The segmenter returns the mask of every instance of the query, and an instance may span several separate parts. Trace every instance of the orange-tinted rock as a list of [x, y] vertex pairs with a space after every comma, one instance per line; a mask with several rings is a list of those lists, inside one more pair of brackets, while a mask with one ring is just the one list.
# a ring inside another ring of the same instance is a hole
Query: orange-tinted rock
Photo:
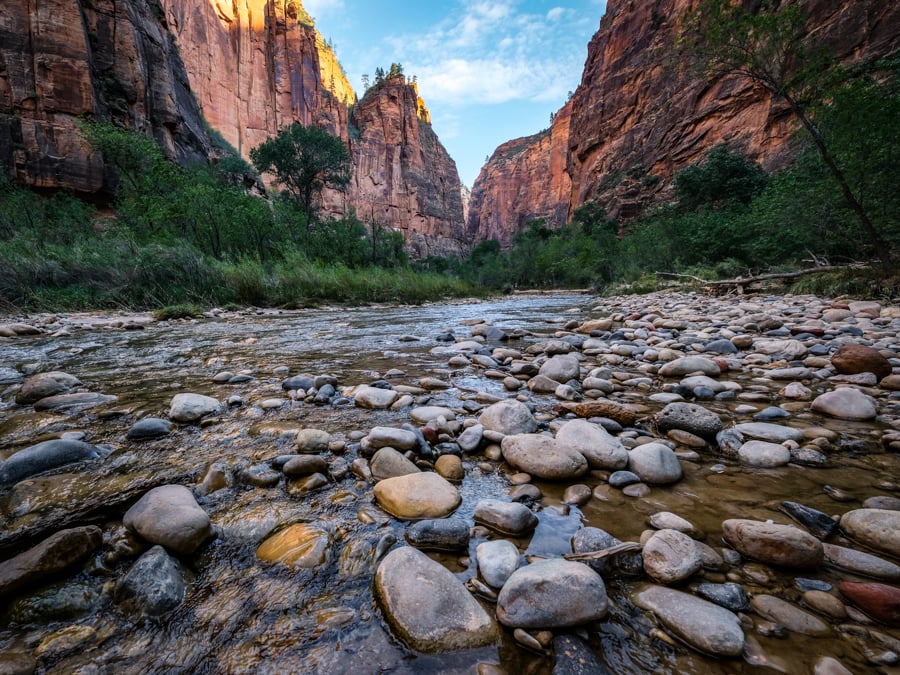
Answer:
[[843, 374], [855, 374], [869, 372], [873, 373], [880, 379], [892, 374], [892, 367], [888, 359], [877, 350], [869, 346], [857, 344], [845, 344], [838, 349], [831, 358], [831, 362], [837, 372]]
[[[659, 0], [652, 2], [609, 0], [599, 29], [590, 42], [582, 80], [569, 102], [556, 114], [566, 122], [566, 138], [555, 120], [551, 143], [546, 133], [510, 142], [497, 149], [475, 183], [469, 217], [470, 231], [505, 242], [527, 219], [543, 215], [552, 227], [570, 220], [575, 209], [595, 199], [611, 217], [633, 218], [652, 202], [672, 198], [671, 183], [675, 173], [724, 142], [771, 170], [784, 166], [791, 154], [789, 146], [796, 126], [785, 104], [745, 78], [730, 76], [708, 83], [700, 80], [674, 50], [686, 10], [696, 7], [696, 0]], [[873, 1], [801, 0], [802, 9], [811, 19], [811, 28], [838, 59], [849, 61], [875, 58], [892, 53], [900, 47], [900, 4]], [[567, 162], [561, 176], [553, 152], [564, 150]], [[567, 183], [572, 187], [556, 198], [549, 186]]]
[[839, 591], [854, 605], [873, 618], [889, 625], [900, 625], [900, 588], [876, 582], [843, 582], [839, 584]]

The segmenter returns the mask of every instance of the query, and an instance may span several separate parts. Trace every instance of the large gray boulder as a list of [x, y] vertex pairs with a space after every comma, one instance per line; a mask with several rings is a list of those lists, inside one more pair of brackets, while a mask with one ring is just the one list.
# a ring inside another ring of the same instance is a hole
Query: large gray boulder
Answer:
[[842, 530], [853, 539], [872, 549], [900, 558], [900, 511], [881, 509], [857, 509], [844, 514], [841, 518], [840, 525]]
[[12, 455], [4, 462], [0, 463], [0, 485], [15, 483], [26, 478], [39, 473], [77, 462], [99, 458], [99, 453], [93, 445], [80, 441], [64, 439], [51, 439], [23, 449], [18, 451]]
[[393, 550], [382, 560], [375, 574], [374, 587], [375, 596], [385, 617], [399, 638], [413, 649], [425, 652], [443, 652], [481, 647], [493, 644], [499, 639], [499, 629], [495, 622], [468, 591], [459, 579], [450, 571], [413, 547], [405, 546]]
[[628, 469], [637, 475], [643, 482], [653, 485], [667, 485], [677, 482], [682, 478], [683, 472], [679, 459], [673, 450], [664, 444], [656, 442], [651, 442], [634, 447], [629, 453]]
[[216, 398], [194, 393], [179, 393], [172, 398], [168, 415], [170, 419], [177, 422], [186, 423], [196, 422], [204, 416], [220, 411], [221, 403]]
[[585, 457], [574, 448], [561, 444], [554, 438], [541, 434], [517, 434], [506, 436], [501, 443], [501, 448], [504, 459], [513, 467], [537, 477], [553, 480], [567, 479], [583, 475], [588, 469], [588, 463]]
[[557, 444], [575, 449], [585, 457], [591, 468], [614, 470], [623, 469], [628, 464], [628, 452], [619, 440], [607, 432], [602, 426], [583, 420], [576, 419], [566, 422], [559, 430], [556, 435]]
[[124, 525], [152, 544], [159, 544], [176, 553], [185, 555], [193, 553], [211, 534], [211, 524], [208, 515], [197, 503], [190, 491], [186, 487], [178, 485], [164, 485], [152, 489], [127, 511], [123, 519]]
[[537, 423], [533, 416], [531, 411], [525, 404], [513, 399], [505, 399], [487, 407], [480, 415], [479, 422], [485, 429], [498, 432], [507, 435], [524, 434], [531, 433], [537, 429]]

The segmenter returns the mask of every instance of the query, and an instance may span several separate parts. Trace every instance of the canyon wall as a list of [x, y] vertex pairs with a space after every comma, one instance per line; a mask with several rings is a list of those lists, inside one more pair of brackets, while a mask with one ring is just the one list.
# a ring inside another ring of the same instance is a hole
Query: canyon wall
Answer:
[[431, 129], [428, 112], [412, 83], [394, 82], [363, 102], [350, 132], [349, 110], [357, 98], [334, 53], [318, 31], [299, 0], [7, 0], [0, 5], [0, 160], [7, 178], [37, 187], [95, 193], [104, 187], [103, 159], [87, 147], [78, 128], [79, 117], [112, 119], [120, 125], [153, 134], [173, 159], [185, 164], [211, 156], [224, 141], [246, 159], [250, 150], [294, 121], [323, 128], [346, 142], [353, 158], [353, 182], [347, 194], [326, 193], [323, 206], [329, 215], [341, 216], [353, 209], [363, 218], [375, 217], [381, 226], [402, 231], [414, 256], [458, 254], [468, 249], [460, 183], [456, 167]]
[[6, 178], [41, 188], [63, 188], [90, 194], [101, 189], [105, 180], [102, 159], [88, 147], [78, 129], [79, 118], [102, 117], [153, 135], [172, 158], [185, 163], [205, 158], [210, 148], [200, 111], [190, 92], [187, 75], [156, 4], [142, 0], [95, 0], [88, 2], [66, 0], [5, 0], [0, 7], [0, 158]]
[[[604, 206], [611, 217], [634, 217], [648, 204], [671, 196], [671, 182], [675, 172], [697, 160], [723, 142], [771, 170], [784, 166], [790, 156], [795, 123], [786, 106], [748, 79], [730, 75], [708, 83], [677, 58], [676, 42], [683, 29], [683, 16], [698, 4], [696, 0], [610, 0], [597, 32], [591, 41], [581, 83], [559, 115], [569, 108], [568, 138], [559, 142], [567, 148], [564, 168], [547, 154], [554, 152], [543, 135], [519, 140], [521, 162], [510, 164], [499, 148], [475, 182], [468, 224], [475, 240], [492, 237], [506, 243], [526, 219], [542, 216], [554, 227], [567, 223], [575, 209], [592, 199]], [[810, 18], [810, 29], [840, 60], [851, 61], [893, 53], [900, 47], [900, 4], [878, 0], [802, 0], [803, 9]], [[547, 183], [563, 184], [568, 180], [571, 188], [558, 202], [546, 203]], [[538, 166], [563, 175], [545, 176]]]

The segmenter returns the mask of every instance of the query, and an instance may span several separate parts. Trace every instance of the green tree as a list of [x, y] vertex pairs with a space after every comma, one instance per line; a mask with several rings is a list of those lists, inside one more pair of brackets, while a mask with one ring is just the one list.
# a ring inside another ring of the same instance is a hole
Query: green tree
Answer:
[[748, 205], [765, 187], [769, 178], [762, 167], [739, 154], [731, 151], [723, 144], [713, 149], [700, 164], [694, 164], [678, 172], [675, 177], [675, 186], [680, 206], [687, 210], [695, 210], [702, 206], [722, 207], [732, 200]]
[[784, 101], [809, 135], [824, 164], [839, 188], [843, 199], [858, 221], [870, 245], [886, 270], [893, 270], [893, 264], [889, 248], [838, 162], [813, 114], [816, 106], [826, 100], [825, 90], [830, 72], [827, 52], [806, 27], [806, 18], [797, 3], [780, 3], [773, 0], [755, 0], [750, 4], [728, 0], [703, 0], [695, 17], [692, 40], [688, 41], [692, 53], [700, 59], [710, 77], [718, 77], [729, 74], [745, 77], [769, 91], [773, 96]]
[[289, 199], [297, 203], [305, 215], [307, 230], [312, 226], [315, 202], [326, 187], [342, 190], [349, 184], [351, 163], [349, 151], [340, 139], [315, 126], [305, 127], [295, 122], [250, 151], [250, 159], [260, 173], [271, 172], [275, 177], [275, 182], [283, 187]]

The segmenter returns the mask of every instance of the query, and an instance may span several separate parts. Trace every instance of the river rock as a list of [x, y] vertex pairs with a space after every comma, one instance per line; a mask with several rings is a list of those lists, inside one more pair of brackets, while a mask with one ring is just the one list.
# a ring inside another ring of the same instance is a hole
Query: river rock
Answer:
[[896, 558], [900, 558], [900, 511], [877, 509], [857, 509], [844, 514], [841, 518], [840, 525], [843, 531], [851, 538], [870, 548], [890, 555]]
[[461, 502], [460, 494], [454, 486], [436, 473], [430, 472], [419, 472], [385, 479], [378, 482], [374, 489], [374, 494], [379, 506], [392, 515], [401, 519], [441, 518], [450, 514]]
[[482, 499], [476, 506], [473, 517], [478, 522], [505, 534], [514, 535], [519, 535], [529, 532], [535, 528], [538, 522], [537, 516], [527, 507], [523, 504], [518, 502], [505, 502], [494, 499]]
[[772, 468], [785, 465], [791, 461], [791, 451], [783, 445], [762, 441], [752, 440], [745, 443], [739, 448], [738, 455], [740, 462], [748, 466], [759, 468]]
[[162, 437], [167, 435], [171, 432], [173, 425], [171, 421], [152, 417], [146, 417], [135, 423], [127, 432], [126, 437], [131, 440], [150, 440]]
[[16, 395], [15, 400], [17, 404], [31, 404], [46, 397], [67, 393], [76, 387], [81, 386], [81, 381], [76, 377], [60, 371], [52, 371], [33, 375], [25, 380]]
[[629, 452], [629, 460], [628, 469], [638, 476], [642, 481], [651, 485], [666, 485], [674, 483], [680, 480], [683, 474], [681, 465], [675, 452], [666, 445], [656, 442], [651, 442], [637, 446]]
[[405, 456], [396, 450], [390, 447], [381, 447], [374, 455], [371, 459], [369, 465], [372, 475], [377, 479], [383, 479], [421, 472], [419, 468]]
[[257, 558], [269, 562], [279, 563], [298, 568], [313, 568], [324, 563], [330, 543], [330, 537], [327, 532], [318, 527], [305, 523], [297, 523], [286, 528], [269, 537], [261, 543], [256, 552]]
[[851, 343], [842, 346], [831, 356], [831, 364], [839, 374], [875, 373], [879, 380], [892, 374], [892, 367], [887, 358], [874, 348], [864, 345]]
[[806, 532], [790, 526], [744, 519], [730, 519], [722, 523], [724, 540], [741, 554], [762, 562], [789, 568], [816, 568], [824, 561], [824, 550], [821, 542]]
[[574, 448], [562, 444], [552, 437], [541, 434], [515, 434], [506, 436], [501, 443], [503, 457], [513, 467], [537, 477], [553, 480], [560, 480], [580, 476], [588, 471], [588, 463], [585, 457]]
[[533, 563], [516, 570], [503, 586], [497, 601], [497, 617], [502, 624], [514, 628], [558, 628], [578, 625], [603, 618], [608, 610], [608, 601], [603, 580], [595, 571], [582, 563], [557, 559], [549, 559]]
[[447, 518], [443, 519], [428, 519], [419, 521], [412, 524], [406, 529], [405, 535], [408, 542], [417, 548], [424, 550], [449, 551], [464, 550], [468, 548], [470, 537], [470, 528], [467, 522], [458, 518]]
[[162, 546], [156, 545], [142, 555], [116, 584], [114, 595], [115, 600], [126, 609], [139, 616], [158, 617], [180, 605], [185, 596], [187, 584], [184, 570], [180, 562], [168, 554]]
[[4, 598], [41, 581], [54, 576], [73, 566], [78, 565], [102, 545], [102, 533], [98, 527], [92, 525], [63, 530], [57, 532], [33, 547], [0, 564], [0, 599]]
[[524, 404], [513, 399], [505, 399], [491, 405], [482, 412], [479, 418], [479, 423], [487, 430], [499, 432], [505, 435], [530, 434], [536, 430], [537, 423], [528, 407]]
[[766, 422], [750, 422], [735, 425], [732, 430], [739, 434], [750, 439], [761, 440], [776, 443], [782, 443], [786, 441], [792, 441], [801, 442], [803, 439], [803, 430]]
[[4, 462], [0, 463], [0, 485], [15, 483], [39, 473], [77, 462], [95, 459], [101, 455], [93, 445], [81, 441], [64, 439], [51, 439], [23, 449], [16, 452]]
[[409, 411], [410, 419], [419, 424], [427, 424], [441, 418], [449, 421], [455, 419], [456, 415], [452, 409], [441, 406], [421, 406]]
[[665, 363], [659, 370], [659, 375], [663, 377], [682, 377], [698, 373], [712, 377], [718, 377], [721, 373], [720, 367], [713, 361], [704, 357], [696, 356], [685, 356]]
[[558, 355], [550, 358], [540, 366], [539, 375], [546, 377], [558, 383], [564, 383], [574, 379], [578, 380], [580, 373], [580, 367], [579, 362], [575, 357], [567, 355]]
[[696, 536], [698, 532], [694, 525], [682, 517], [670, 512], [665, 511], [661, 511], [650, 515], [649, 522], [652, 527], [659, 530], [669, 529], [678, 531], [692, 537]]
[[465, 470], [462, 464], [461, 458], [453, 454], [443, 454], [434, 462], [434, 468], [437, 473], [446, 479], [452, 482], [461, 482], [465, 476]]
[[387, 409], [398, 399], [399, 393], [392, 389], [385, 389], [364, 385], [356, 389], [354, 397], [354, 402], [356, 407], [368, 409]]
[[619, 440], [610, 434], [600, 425], [591, 423], [585, 420], [572, 420], [567, 422], [557, 431], [556, 438], [557, 444], [572, 448], [584, 456], [591, 468], [614, 470], [622, 469], [628, 464], [628, 452]]
[[36, 411], [46, 411], [50, 410], [63, 411], [72, 411], [83, 410], [95, 407], [116, 401], [119, 397], [112, 395], [108, 395], [96, 392], [74, 392], [76, 393], [61, 394], [47, 397], [40, 399], [33, 404]]
[[143, 495], [125, 514], [123, 520], [124, 525], [152, 544], [159, 544], [176, 553], [186, 555], [193, 553], [211, 534], [211, 524], [208, 515], [197, 503], [189, 490], [182, 485], [164, 485], [152, 489]]
[[850, 387], [842, 387], [821, 395], [814, 399], [811, 405], [811, 409], [816, 412], [838, 418], [859, 421], [873, 419], [877, 416], [877, 409], [873, 399], [857, 389]]
[[183, 423], [189, 423], [197, 421], [206, 415], [218, 412], [222, 406], [216, 398], [194, 393], [179, 393], [172, 398], [168, 415], [171, 420]]
[[829, 626], [816, 616], [793, 604], [772, 595], [758, 594], [751, 601], [751, 607], [760, 615], [783, 626], [788, 630], [795, 633], [817, 637], [823, 637], [831, 633]]
[[318, 455], [297, 455], [288, 460], [282, 467], [282, 471], [286, 477], [294, 477], [307, 476], [316, 473], [326, 474], [330, 468], [325, 458]]
[[665, 627], [686, 643], [701, 652], [721, 657], [735, 657], [742, 654], [744, 647], [744, 636], [738, 617], [725, 608], [684, 592], [661, 586], [646, 586], [631, 597], [634, 604], [643, 609], [652, 612]]
[[574, 635], [563, 634], [554, 636], [552, 645], [555, 658], [551, 675], [613, 675], [613, 671], [606, 667], [593, 650], [585, 641]]
[[374, 588], [376, 598], [388, 622], [397, 634], [410, 648], [425, 652], [441, 652], [481, 647], [493, 644], [499, 639], [499, 629], [493, 620], [452, 572], [413, 547], [405, 546], [390, 551], [381, 562], [375, 575]]
[[749, 608], [749, 598], [741, 585], [735, 582], [717, 583], [707, 583], [699, 583], [695, 589], [698, 595], [716, 604], [734, 612], [745, 611]]
[[700, 569], [702, 561], [701, 554], [693, 539], [681, 532], [670, 529], [664, 529], [656, 532], [648, 539], [643, 548], [643, 558], [644, 568], [648, 575], [657, 582], [663, 584], [677, 583], [690, 577]]
[[654, 419], [658, 428], [662, 432], [673, 430], [681, 430], [705, 438], [714, 438], [723, 428], [723, 423], [717, 414], [699, 405], [685, 402], [674, 402], [667, 404]]
[[787, 361], [801, 360], [806, 357], [808, 350], [806, 346], [798, 340], [785, 339], [787, 340], [762, 340], [754, 343], [754, 348], [756, 352], [772, 356], [778, 356]]
[[501, 588], [517, 568], [519, 564], [519, 550], [513, 543], [507, 540], [494, 540], [480, 543], [476, 549], [476, 557], [479, 573], [486, 583], [495, 588]]
[[331, 435], [326, 431], [313, 428], [305, 428], [299, 430], [296, 435], [294, 442], [297, 452], [308, 454], [316, 454], [328, 451]]
[[871, 582], [855, 582], [845, 581], [838, 585], [841, 594], [845, 597], [855, 606], [874, 619], [891, 626], [900, 626], [900, 588], [881, 583]]
[[784, 501], [781, 505], [780, 509], [811, 532], [814, 536], [821, 540], [827, 539], [830, 536], [838, 529], [838, 523], [830, 516], [823, 512], [796, 502], [788, 501]]
[[895, 583], [900, 582], [900, 565], [868, 553], [832, 544], [824, 543], [825, 560], [829, 564], [852, 573]]
[[417, 449], [419, 444], [418, 438], [416, 434], [410, 430], [398, 428], [380, 426], [376, 426], [371, 429], [366, 437], [368, 445], [371, 449], [376, 450], [385, 447], [390, 447], [402, 452], [404, 451]]

